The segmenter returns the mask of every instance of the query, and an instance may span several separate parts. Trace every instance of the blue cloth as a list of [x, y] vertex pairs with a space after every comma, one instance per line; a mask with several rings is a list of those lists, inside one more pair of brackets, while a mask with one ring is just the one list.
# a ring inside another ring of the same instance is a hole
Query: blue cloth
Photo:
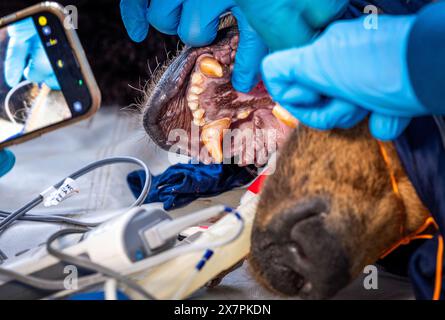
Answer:
[[424, 6], [432, 2], [432, 0], [366, 0], [350, 0], [350, 6], [345, 14], [344, 18], [356, 17], [363, 14], [363, 9], [368, 5], [374, 5], [379, 8], [387, 14], [401, 15], [414, 13], [420, 10]]
[[408, 45], [408, 64], [411, 81], [415, 92], [419, 100], [430, 110], [432, 114], [445, 114], [445, 108], [443, 104], [445, 100], [445, 2], [440, 2], [428, 6], [418, 14], [417, 20], [412, 29]]
[[[256, 176], [256, 168], [252, 167], [240, 167], [236, 165], [230, 165], [214, 164], [210, 165], [198, 164], [178, 164], [169, 168], [163, 173], [153, 177], [150, 191], [145, 203], [162, 202], [165, 210], [173, 209], [184, 206], [201, 197], [208, 197], [215, 196], [231, 189], [245, 185], [253, 180]], [[146, 178], [144, 171], [136, 171], [128, 174], [127, 181], [129, 186], [135, 197], [139, 196], [141, 192]]]
[[[439, 129], [432, 117], [415, 118], [402, 136], [394, 142], [403, 165], [420, 198], [432, 215], [439, 227], [439, 233], [445, 237], [445, 151], [440, 134]], [[437, 236], [434, 239], [428, 240], [418, 249], [415, 251], [410, 260], [409, 269], [409, 275], [413, 284], [417, 299], [431, 299], [433, 295], [436, 269], [436, 260], [438, 243]], [[442, 293], [441, 298], [445, 300], [445, 284], [444, 277], [442, 277]]]

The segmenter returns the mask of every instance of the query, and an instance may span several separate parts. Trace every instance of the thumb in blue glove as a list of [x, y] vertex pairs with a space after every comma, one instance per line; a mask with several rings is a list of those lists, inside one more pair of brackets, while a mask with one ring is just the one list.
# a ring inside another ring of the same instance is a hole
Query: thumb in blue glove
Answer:
[[15, 158], [13, 154], [13, 153], [8, 150], [0, 150], [0, 177], [4, 176], [5, 174], [11, 170], [15, 163]]
[[348, 4], [348, 0], [276, 0], [272, 1], [268, 0], [235, 0], [245, 15], [252, 26], [262, 38], [271, 50], [281, 50], [300, 46], [312, 40], [319, 30], [338, 17], [344, 12]]
[[[354, 126], [370, 113], [369, 125], [372, 134], [378, 139], [389, 140], [396, 138], [409, 124], [411, 117], [428, 114], [428, 110], [420, 104], [412, 88], [407, 69], [406, 54], [408, 37], [415, 18], [411, 16], [396, 17], [380, 16], [378, 30], [368, 30], [363, 27], [363, 18], [334, 23], [310, 46], [275, 53], [267, 57], [263, 63], [263, 75], [265, 83], [273, 99], [279, 103], [305, 124], [319, 129], [346, 128]], [[325, 99], [326, 95], [336, 99]]]
[[259, 78], [261, 61], [269, 51], [255, 31], [251, 28], [242, 12], [235, 5], [234, 0], [220, 0], [216, 1], [210, 0], [150, 0], [121, 0], [120, 8], [123, 21], [131, 40], [138, 42], [143, 41], [149, 32], [149, 24], [164, 33], [172, 35], [178, 34], [182, 41], [188, 45], [198, 47], [210, 44], [215, 38], [218, 31], [220, 16], [231, 11], [237, 20], [240, 34], [240, 41], [238, 46], [232, 78], [232, 84], [237, 91], [248, 92], [258, 83]]
[[7, 84], [11, 87], [15, 87], [21, 80], [24, 76], [28, 80], [37, 83], [45, 83], [54, 90], [60, 90], [60, 86], [54, 73], [49, 60], [44, 49], [32, 19], [30, 18], [17, 22], [8, 28], [8, 34], [10, 38], [8, 43], [5, 64], [5, 77]]

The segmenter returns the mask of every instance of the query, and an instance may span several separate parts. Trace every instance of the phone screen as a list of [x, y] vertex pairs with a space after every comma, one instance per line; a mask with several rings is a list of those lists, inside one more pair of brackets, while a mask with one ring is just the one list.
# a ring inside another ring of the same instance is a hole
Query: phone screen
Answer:
[[91, 106], [92, 100], [77, 60], [68, 42], [62, 21], [51, 13], [39, 13], [0, 28], [0, 143], [7, 142], [86, 114]]

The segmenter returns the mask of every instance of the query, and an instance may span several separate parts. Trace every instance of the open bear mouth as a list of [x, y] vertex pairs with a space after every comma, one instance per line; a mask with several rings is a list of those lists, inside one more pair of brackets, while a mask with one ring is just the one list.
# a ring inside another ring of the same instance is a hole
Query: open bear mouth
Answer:
[[186, 154], [205, 163], [220, 163], [229, 160], [240, 165], [264, 165], [285, 139], [291, 130], [296, 127], [296, 120], [286, 111], [274, 103], [261, 82], [248, 93], [236, 92], [232, 86], [231, 79], [239, 37], [237, 29], [233, 26], [219, 31], [217, 38], [212, 45], [201, 48], [185, 48], [172, 62], [164, 72], [144, 105], [143, 118], [144, 128], [155, 143], [167, 150]]

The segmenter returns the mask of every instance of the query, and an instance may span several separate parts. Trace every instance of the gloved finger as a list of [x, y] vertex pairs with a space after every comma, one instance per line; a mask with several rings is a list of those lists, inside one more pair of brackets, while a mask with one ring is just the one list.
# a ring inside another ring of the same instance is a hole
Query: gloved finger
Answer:
[[399, 117], [389, 116], [377, 113], [372, 113], [369, 119], [369, 126], [371, 134], [376, 138], [384, 141], [393, 140], [397, 138], [406, 128], [410, 124], [411, 118]]
[[7, 85], [12, 88], [16, 86], [20, 81], [22, 79], [24, 70], [26, 66], [27, 61], [27, 57], [30, 49], [30, 43], [27, 41], [23, 42], [19, 39], [15, 38], [11, 38], [8, 43], [6, 55], [4, 69], [5, 67], [4, 74]]
[[195, 47], [205, 46], [211, 43], [216, 37], [219, 25], [219, 20], [221, 15], [227, 12], [234, 6], [234, 2], [230, 0], [217, 1], [209, 0], [184, 0], [183, 4], [181, 17], [178, 29], [178, 34], [182, 41], [188, 45]]
[[307, 5], [305, 0], [270, 1], [234, 0], [246, 15], [249, 22], [262, 38], [269, 48], [273, 51], [287, 49], [293, 47], [299, 46], [311, 40], [316, 31], [304, 20], [304, 11]]
[[306, 4], [304, 12], [304, 16], [305, 20], [309, 25], [315, 29], [319, 29], [325, 27], [330, 22], [341, 16], [344, 12], [349, 4], [349, 0], [319, 0], [315, 1], [311, 0], [305, 0]]
[[232, 83], [236, 91], [249, 92], [258, 82], [260, 78], [260, 67], [262, 59], [267, 55], [268, 49], [259, 36], [249, 24], [239, 8], [237, 7], [233, 7], [232, 12], [238, 23], [238, 27], [240, 34], [240, 38], [236, 55], [234, 68], [232, 76]]
[[4, 176], [5, 174], [11, 170], [15, 163], [15, 157], [13, 153], [8, 150], [0, 150], [0, 177]]
[[270, 94], [275, 101], [282, 101], [290, 86], [297, 86], [309, 88], [317, 92], [323, 93], [327, 95], [332, 95], [330, 89], [331, 89], [330, 80], [323, 71], [323, 65], [317, 57], [317, 53], [313, 50], [314, 44], [303, 48], [280, 51], [269, 55], [263, 60], [262, 69], [263, 80]]
[[36, 41], [32, 49], [33, 55], [24, 71], [24, 75], [26, 79], [32, 82], [39, 83], [44, 83], [48, 85], [51, 89], [56, 90], [60, 90], [60, 86], [51, 65], [49, 60], [41, 43]]
[[264, 72], [263, 79], [266, 87], [268, 91], [271, 95], [274, 100], [275, 101], [281, 104], [291, 104], [289, 105], [297, 104], [301, 107], [306, 104], [311, 105], [318, 102], [320, 99], [320, 95], [314, 91], [303, 87], [296, 83], [275, 81], [270, 81], [268, 77], [266, 80], [266, 75]]
[[348, 23], [342, 23], [326, 31], [325, 34], [312, 44], [304, 47], [282, 51], [271, 54], [264, 59], [262, 64], [263, 78], [267, 87], [271, 89], [270, 93], [274, 99], [279, 100], [281, 92], [279, 88], [286, 84], [297, 84], [328, 96], [337, 96], [344, 94], [344, 90], [339, 90], [339, 87], [345, 83], [344, 77], [349, 74], [347, 71], [356, 66], [351, 67], [346, 60], [341, 60], [340, 54], [344, 52], [343, 48], [337, 44], [339, 31], [346, 29]]
[[151, 0], [150, 3], [147, 14], [147, 19], [151, 25], [161, 32], [166, 34], [173, 35], [177, 34], [182, 12], [182, 7], [184, 0]]
[[121, 16], [128, 34], [132, 40], [136, 42], [140, 42], [144, 40], [148, 33], [149, 27], [149, 23], [147, 19], [148, 0], [121, 0], [120, 5]]
[[294, 105], [283, 105], [289, 112], [305, 125], [322, 130], [329, 130], [335, 128], [340, 128], [347, 129], [353, 127], [364, 119], [368, 113], [367, 111], [348, 102], [338, 99], [324, 99], [310, 107], [306, 105], [302, 107]]

